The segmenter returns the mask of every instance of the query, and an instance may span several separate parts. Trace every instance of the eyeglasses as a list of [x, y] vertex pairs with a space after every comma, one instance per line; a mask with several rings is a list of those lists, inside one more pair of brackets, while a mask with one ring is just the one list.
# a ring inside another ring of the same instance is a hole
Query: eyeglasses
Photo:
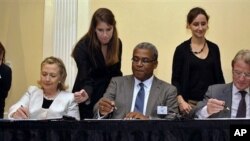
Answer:
[[155, 59], [143, 58], [134, 57], [131, 59], [133, 63], [139, 63], [141, 61], [142, 64], [148, 64], [152, 62], [157, 61]]
[[243, 76], [248, 79], [250, 79], [250, 73], [238, 71], [239, 70], [233, 70], [233, 74], [237, 77], [239, 77]]

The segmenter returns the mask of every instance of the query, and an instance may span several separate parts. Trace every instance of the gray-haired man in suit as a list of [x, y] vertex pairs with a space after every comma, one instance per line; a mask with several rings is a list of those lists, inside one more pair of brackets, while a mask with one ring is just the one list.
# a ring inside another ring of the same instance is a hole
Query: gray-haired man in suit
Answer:
[[[129, 75], [121, 77], [113, 77], [104, 95], [94, 107], [95, 118], [99, 118], [124, 119], [146, 119], [169, 118], [173, 118], [178, 112], [178, 107], [176, 97], [177, 92], [174, 86], [157, 78], [153, 73], [157, 67], [158, 63], [158, 52], [155, 46], [150, 43], [144, 42], [139, 44], [134, 48], [133, 52], [132, 63], [132, 67], [133, 75]], [[139, 83], [143, 83], [144, 93], [144, 103], [141, 113], [135, 109], [137, 101], [137, 92], [138, 94], [142, 86], [139, 86]]]
[[[198, 103], [196, 109], [195, 107], [194, 111], [193, 115], [195, 115], [199, 118], [239, 118], [237, 117], [244, 118], [250, 118], [250, 96], [249, 92], [250, 82], [250, 50], [240, 50], [236, 55], [232, 61], [232, 68], [233, 82], [226, 84], [218, 84], [210, 86], [207, 91], [204, 100]], [[242, 91], [244, 94], [244, 96], [242, 96]], [[244, 106], [239, 106], [243, 104]]]

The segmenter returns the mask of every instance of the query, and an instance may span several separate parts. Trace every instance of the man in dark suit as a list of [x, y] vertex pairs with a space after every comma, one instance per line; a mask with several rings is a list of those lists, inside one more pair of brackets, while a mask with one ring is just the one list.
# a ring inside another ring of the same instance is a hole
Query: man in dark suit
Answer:
[[207, 91], [204, 100], [198, 103], [196, 108], [194, 110], [194, 114], [199, 118], [246, 118], [250, 118], [250, 97], [249, 93], [250, 81], [250, 50], [240, 50], [236, 55], [232, 61], [232, 67], [233, 81], [232, 83], [224, 84], [218, 84], [210, 86]]
[[[175, 117], [178, 112], [178, 107], [176, 97], [177, 92], [174, 86], [157, 78], [153, 73], [157, 67], [158, 63], [158, 52], [155, 46], [150, 43], [144, 42], [139, 44], [134, 48], [132, 60], [132, 67], [133, 75], [129, 75], [121, 77], [113, 77], [104, 95], [95, 106], [94, 109], [95, 118], [101, 118], [124, 119], [146, 119], [167, 118], [171, 118]], [[141, 111], [139, 110], [137, 105], [141, 102], [137, 102], [138, 96], [142, 88], [144, 96], [142, 102]], [[144, 85], [139, 86], [141, 82]]]

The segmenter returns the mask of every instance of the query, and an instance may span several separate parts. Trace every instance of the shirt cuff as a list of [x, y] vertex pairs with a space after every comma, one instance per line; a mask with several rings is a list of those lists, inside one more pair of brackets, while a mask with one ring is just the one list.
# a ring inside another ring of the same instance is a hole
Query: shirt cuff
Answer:
[[89, 105], [91, 103], [90, 99], [86, 99], [88, 100], [84, 102], [86, 104], [84, 105]]
[[98, 114], [97, 115], [97, 119], [104, 119], [108, 116], [106, 115], [110, 115], [109, 114], [102, 116], [100, 115], [99, 108], [97, 112]]
[[204, 106], [203, 108], [199, 110], [196, 114], [200, 120], [201, 119], [208, 118], [209, 116], [208, 112], [207, 111], [207, 106]]

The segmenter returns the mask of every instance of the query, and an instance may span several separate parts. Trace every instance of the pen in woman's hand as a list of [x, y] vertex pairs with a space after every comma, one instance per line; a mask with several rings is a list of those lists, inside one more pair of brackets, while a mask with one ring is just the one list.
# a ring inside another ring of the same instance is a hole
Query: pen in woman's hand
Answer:
[[24, 106], [22, 104], [21, 107], [24, 114], [26, 117], [27, 118], [28, 118], [28, 114]]

